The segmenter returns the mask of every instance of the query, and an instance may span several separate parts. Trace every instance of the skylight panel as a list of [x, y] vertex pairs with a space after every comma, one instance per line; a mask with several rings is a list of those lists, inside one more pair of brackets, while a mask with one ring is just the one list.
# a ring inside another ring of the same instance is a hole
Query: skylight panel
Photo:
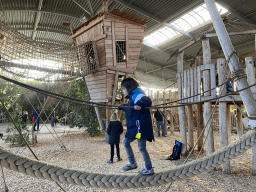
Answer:
[[195, 18], [195, 17], [189, 14], [188, 13], [188, 17], [185, 19], [189, 24], [192, 28], [195, 27], [200, 24]]
[[154, 45], [156, 45], [160, 43], [153, 35], [149, 35], [145, 37], [144, 40], [146, 42], [149, 44]]
[[193, 11], [191, 14], [198, 22], [200, 24], [204, 23], [205, 22], [202, 17]]
[[157, 38], [158, 38], [159, 41], [162, 42], [169, 39], [168, 37], [161, 32], [159, 31], [158, 30], [155, 36]]
[[217, 3], [216, 4], [217, 10], [218, 10], [220, 14], [224, 14], [228, 12], [229, 11]]
[[164, 35], [168, 37], [168, 39], [172, 37], [177, 35], [177, 33], [173, 30], [167, 27], [163, 27], [165, 28], [162, 28], [158, 31], [160, 32], [164, 34]]
[[176, 26], [178, 25], [182, 30], [186, 31], [192, 28], [188, 23], [187, 21], [182, 18], [177, 20], [176, 21], [176, 22], [172, 24]]
[[211, 17], [208, 11], [209, 10], [203, 9], [199, 12], [197, 12], [199, 16], [200, 15], [204, 20], [205, 21], [207, 21], [211, 19]]
[[[190, 30], [200, 25], [203, 25], [211, 19], [210, 15], [207, 9], [206, 4], [203, 4], [186, 14], [172, 22], [170, 24], [177, 28], [185, 32]], [[179, 32], [175, 31], [169, 27], [166, 26], [145, 37], [143, 40], [152, 45], [157, 45], [171, 39], [172, 38], [180, 34]], [[216, 3], [217, 10], [218, 10], [220, 14], [224, 14], [228, 12], [228, 10]]]

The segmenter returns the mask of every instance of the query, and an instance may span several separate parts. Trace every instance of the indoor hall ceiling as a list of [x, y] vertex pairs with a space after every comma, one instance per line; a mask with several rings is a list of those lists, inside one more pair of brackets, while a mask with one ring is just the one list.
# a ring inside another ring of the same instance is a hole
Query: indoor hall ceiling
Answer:
[[[70, 37], [70, 28], [62, 23], [67, 20], [72, 26], [76, 27], [100, 12], [102, 8], [102, 0], [0, 0], [0, 11], [2, 20], [10, 25], [21, 33], [37, 41], [55, 43], [65, 45], [72, 45], [72, 40]], [[174, 55], [171, 59], [167, 61], [170, 55], [177, 49], [185, 45], [192, 39], [198, 36], [206, 26], [211, 25], [211, 21], [206, 25], [197, 27], [194, 31], [188, 31], [191, 37], [181, 34], [158, 46], [158, 50], [148, 46], [144, 45], [141, 53], [140, 58], [136, 72], [137, 79], [144, 85], [152, 87], [163, 88], [168, 86], [175, 82], [177, 69], [176, 65], [177, 55]], [[121, 0], [109, 0], [109, 11], [117, 8], [135, 14], [141, 18], [147, 20], [147, 24], [146, 35], [150, 34], [160, 28], [184, 15], [205, 2], [201, 0]], [[227, 22], [234, 22], [231, 24], [226, 25], [229, 32], [234, 31], [243, 31], [256, 29], [256, 0], [218, 0], [217, 2], [229, 11], [225, 18]], [[231, 37], [232, 43], [240, 56], [255, 49], [255, 39], [254, 35], [240, 35]], [[193, 60], [193, 58], [201, 47], [201, 42], [197, 42], [185, 50], [184, 63], [184, 69], [188, 68]], [[220, 44], [219, 43], [217, 37], [212, 37], [210, 41], [212, 53], [212, 62], [216, 62], [216, 58], [223, 55]], [[234, 25], [235, 22], [249, 23], [252, 26], [238, 25]], [[215, 33], [213, 29], [211, 33]]]

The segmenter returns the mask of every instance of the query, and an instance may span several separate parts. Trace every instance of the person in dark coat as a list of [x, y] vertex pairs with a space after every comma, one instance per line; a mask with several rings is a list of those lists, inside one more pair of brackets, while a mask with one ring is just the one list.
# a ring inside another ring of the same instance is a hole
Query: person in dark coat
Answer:
[[120, 156], [120, 147], [119, 149], [120, 137], [121, 133], [123, 133], [123, 127], [121, 122], [119, 120], [118, 122], [117, 114], [115, 113], [113, 113], [107, 129], [107, 132], [109, 136], [109, 143], [111, 147], [111, 157], [109, 161], [106, 163], [113, 163], [114, 151], [114, 145], [116, 145], [117, 155], [118, 161], [120, 161], [122, 160]]
[[[35, 109], [33, 111], [34, 122], [34, 126], [32, 127], [34, 127], [34, 131], [39, 131], [40, 116], [40, 110], [38, 108], [40, 107], [35, 107]], [[37, 130], [36, 128], [37, 125]]]
[[156, 117], [156, 122], [158, 130], [158, 137], [160, 137], [160, 131], [162, 127], [162, 136], [165, 137], [166, 137], [164, 133], [164, 127], [163, 118], [165, 118], [165, 116], [161, 110], [157, 109], [157, 110], [154, 114], [155, 119]]
[[[135, 160], [134, 154], [132, 149], [130, 143], [138, 139], [138, 146], [139, 150], [143, 157], [145, 164], [145, 168], [140, 171], [139, 170], [139, 174], [146, 175], [153, 175], [154, 171], [152, 165], [151, 160], [146, 148], [146, 141], [152, 142], [154, 139], [150, 110], [145, 107], [151, 107], [152, 103], [151, 99], [145, 95], [145, 94], [139, 87], [137, 81], [132, 78], [127, 78], [122, 81], [121, 86], [123, 92], [126, 98], [130, 99], [127, 104], [124, 104], [119, 107], [119, 110], [125, 110], [126, 119], [127, 131], [123, 140], [123, 144], [128, 156], [129, 162], [121, 169], [125, 171], [137, 168], [137, 164]], [[124, 108], [127, 106], [128, 108]]]
[[51, 118], [50, 116], [51, 126], [54, 127], [54, 117], [52, 116]]
[[25, 128], [27, 123], [28, 116], [26, 111], [23, 111], [22, 118], [22, 123], [21, 121], [22, 128]]

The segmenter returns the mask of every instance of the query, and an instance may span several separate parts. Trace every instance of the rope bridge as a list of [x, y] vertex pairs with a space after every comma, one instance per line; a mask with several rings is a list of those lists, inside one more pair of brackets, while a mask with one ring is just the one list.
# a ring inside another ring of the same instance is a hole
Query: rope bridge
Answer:
[[116, 188], [121, 189], [136, 188], [151, 187], [174, 182], [175, 181], [195, 176], [204, 172], [207, 172], [214, 168], [219, 166], [227, 161], [229, 161], [237, 156], [239, 156], [256, 144], [256, 130], [250, 131], [235, 142], [216, 152], [197, 160], [192, 161], [188, 163], [171, 168], [162, 172], [158, 172], [151, 176], [133, 175], [107, 175], [95, 173], [83, 172], [59, 167], [55, 165], [51, 165], [46, 163], [30, 159], [26, 157], [14, 154], [3, 149], [0, 149], [0, 154], [1, 166], [24, 174], [43, 179], [45, 179], [59, 183], [78, 185], [82, 186], [109, 189]]

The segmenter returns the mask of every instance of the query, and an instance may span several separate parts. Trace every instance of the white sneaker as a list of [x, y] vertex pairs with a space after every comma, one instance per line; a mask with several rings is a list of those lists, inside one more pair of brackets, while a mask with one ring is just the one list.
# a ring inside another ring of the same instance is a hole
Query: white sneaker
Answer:
[[129, 161], [125, 166], [121, 168], [122, 170], [126, 171], [134, 169], [138, 168], [137, 167], [136, 161], [134, 164], [131, 164]]

